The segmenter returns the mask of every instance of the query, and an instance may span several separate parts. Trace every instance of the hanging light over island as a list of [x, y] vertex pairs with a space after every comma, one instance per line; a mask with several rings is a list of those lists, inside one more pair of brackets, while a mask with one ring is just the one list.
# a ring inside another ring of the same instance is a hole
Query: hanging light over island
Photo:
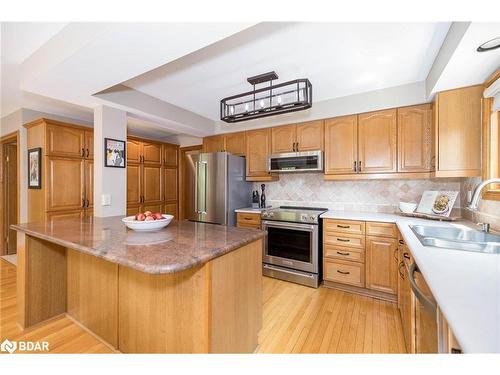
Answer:
[[[247, 78], [247, 81], [253, 86], [253, 90], [248, 92], [236, 95], [222, 99], [220, 104], [221, 116], [221, 120], [230, 123], [244, 121], [308, 109], [312, 107], [312, 83], [307, 79], [298, 79], [278, 84], [273, 85], [273, 80], [278, 79], [278, 75], [274, 71]], [[256, 85], [263, 84], [269, 82], [269, 85], [261, 88], [256, 88]]]

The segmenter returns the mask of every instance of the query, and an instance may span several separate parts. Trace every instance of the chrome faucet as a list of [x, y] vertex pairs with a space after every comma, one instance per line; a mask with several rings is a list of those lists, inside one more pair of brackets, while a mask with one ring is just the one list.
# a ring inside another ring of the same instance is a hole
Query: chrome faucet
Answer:
[[483, 181], [476, 187], [473, 194], [470, 202], [467, 208], [473, 211], [477, 211], [480, 198], [481, 198], [481, 193], [484, 188], [488, 185], [492, 183], [500, 183], [500, 178], [492, 178]]

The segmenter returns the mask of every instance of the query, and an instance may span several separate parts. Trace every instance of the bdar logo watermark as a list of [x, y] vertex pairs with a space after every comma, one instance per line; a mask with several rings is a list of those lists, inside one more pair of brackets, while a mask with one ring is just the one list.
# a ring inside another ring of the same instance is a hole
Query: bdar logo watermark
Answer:
[[22, 352], [37, 352], [44, 351], [49, 352], [49, 343], [46, 341], [35, 341], [37, 342], [29, 341], [12, 341], [5, 339], [0, 345], [0, 351], [4, 352], [13, 353], [17, 351]]

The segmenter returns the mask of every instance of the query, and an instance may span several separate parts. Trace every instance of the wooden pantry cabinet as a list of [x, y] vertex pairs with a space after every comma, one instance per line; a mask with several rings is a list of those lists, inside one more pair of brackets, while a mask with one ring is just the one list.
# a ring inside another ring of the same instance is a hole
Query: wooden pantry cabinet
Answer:
[[481, 135], [482, 131], [481, 118], [483, 85], [478, 85], [441, 92], [437, 93], [434, 105], [434, 114], [436, 145], [436, 177], [468, 177], [481, 175]]
[[398, 245], [396, 224], [388, 223], [370, 222], [346, 220], [323, 219], [323, 275], [325, 287], [332, 287], [352, 292], [393, 301], [397, 300]]
[[150, 140], [133, 137], [128, 137], [127, 142], [127, 148], [129, 151], [127, 161], [127, 214], [132, 215], [146, 210], [171, 214], [178, 217], [178, 145], [157, 142]]
[[41, 171], [42, 189], [28, 189], [28, 221], [62, 220], [72, 217], [81, 217], [92, 215], [93, 203], [93, 130], [82, 126], [42, 118], [24, 125], [27, 130], [27, 149], [40, 147], [42, 151], [42, 166]]
[[312, 151], [323, 150], [324, 140], [324, 120], [317, 120], [319, 121], [314, 121], [297, 124], [281, 126], [271, 128], [271, 149], [272, 153], [282, 153], [291, 152]]

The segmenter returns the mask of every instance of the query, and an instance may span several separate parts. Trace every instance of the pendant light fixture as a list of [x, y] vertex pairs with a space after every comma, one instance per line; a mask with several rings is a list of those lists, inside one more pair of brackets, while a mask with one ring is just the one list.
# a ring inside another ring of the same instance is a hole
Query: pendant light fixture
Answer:
[[[273, 81], [278, 79], [278, 75], [274, 71], [247, 78], [247, 81], [253, 86], [253, 90], [248, 92], [236, 95], [222, 99], [220, 104], [221, 120], [230, 123], [237, 122], [308, 109], [312, 107], [312, 85], [308, 79], [297, 79], [295, 80], [273, 85]], [[256, 85], [270, 82], [268, 86], [256, 89]]]

